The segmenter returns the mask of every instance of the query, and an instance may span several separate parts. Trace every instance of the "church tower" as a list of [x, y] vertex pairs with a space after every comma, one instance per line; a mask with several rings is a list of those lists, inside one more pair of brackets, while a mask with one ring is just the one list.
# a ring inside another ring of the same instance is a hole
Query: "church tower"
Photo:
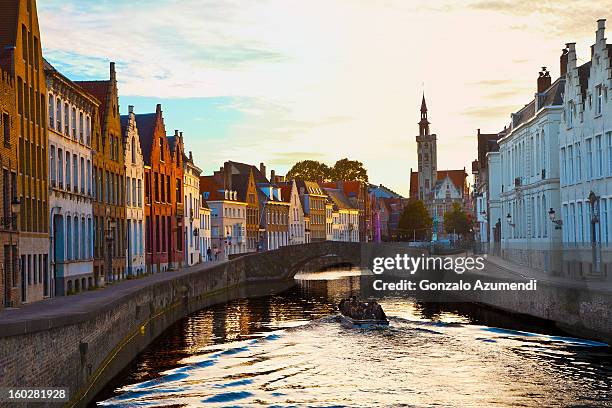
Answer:
[[432, 194], [437, 178], [437, 158], [436, 135], [430, 134], [429, 123], [427, 116], [427, 108], [425, 98], [423, 92], [422, 102], [420, 110], [421, 114], [421, 119], [419, 123], [419, 134], [416, 138], [418, 155], [418, 183], [419, 189], [418, 194], [418, 198], [426, 204], [432, 201], [433, 197]]

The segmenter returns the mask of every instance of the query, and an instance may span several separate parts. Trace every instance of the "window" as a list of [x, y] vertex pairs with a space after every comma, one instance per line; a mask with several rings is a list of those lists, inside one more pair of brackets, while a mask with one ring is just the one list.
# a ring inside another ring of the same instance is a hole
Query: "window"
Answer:
[[71, 156], [69, 152], [66, 152], [66, 189], [70, 191], [71, 179]]
[[76, 129], [77, 125], [77, 121], [76, 108], [73, 107], [72, 112], [72, 136], [75, 141], [77, 138], [77, 131]]
[[84, 123], [83, 112], [79, 112], [79, 140], [82, 144], [84, 141]]
[[180, 179], [176, 179], [176, 201], [177, 203], [181, 203], [181, 199], [182, 195], [181, 192], [181, 188], [182, 184]]
[[596, 138], [596, 164], [597, 176], [599, 177], [603, 176], [603, 148], [602, 144], [601, 135], [597, 135]]
[[81, 157], [80, 162], [80, 190], [81, 194], [84, 194], [85, 192], [85, 180], [86, 182], [85, 174], [85, 163], [84, 158]]
[[573, 146], [571, 145], [567, 147], [568, 171], [569, 169], [569, 171], [567, 175], [567, 183], [573, 183], [574, 177], [574, 167], [573, 150]]
[[69, 127], [70, 129], [69, 118], [70, 114], [69, 107], [68, 103], [64, 103], [64, 133], [66, 136], [70, 136], [70, 134]]
[[163, 141], [160, 137], [159, 142], [159, 147], [160, 151], [159, 156], [160, 154], [160, 160], [163, 161], [164, 161], [164, 154], [163, 145]]
[[602, 113], [602, 107], [603, 99], [602, 88], [601, 84], [596, 87], [596, 115], [598, 115]]
[[138, 179], [137, 186], [137, 197], [138, 207], [142, 207], [142, 186], [142, 180], [140, 179]]
[[159, 180], [158, 173], [154, 173], [154, 200], [157, 202], [159, 202]]
[[55, 153], [56, 149], [54, 145], [50, 145], [50, 176], [51, 186], [54, 187], [56, 186], [56, 170]]
[[61, 132], [62, 130], [62, 125], [61, 120], [62, 116], [62, 102], [60, 98], [57, 98], [56, 103], [56, 126], [55, 128], [57, 132]]
[[566, 150], [565, 148], [561, 148], [561, 183], [563, 184], [567, 184], [567, 172], [568, 174], [566, 167], [567, 164], [566, 159]]
[[[136, 179], [134, 178], [133, 177], [131, 182], [132, 198], [132, 206], [137, 206], [136, 191]], [[130, 186], [128, 184], [128, 190]], [[129, 196], [129, 191], [128, 194]]]
[[10, 145], [10, 133], [11, 121], [10, 117], [8, 113], [2, 113], [1, 122], [2, 120], [3, 132], [4, 142], [5, 146], [9, 147]]
[[576, 177], [575, 181], [577, 182], [581, 181], [582, 175], [581, 151], [581, 146], [579, 141], [575, 145], [575, 149], [576, 161], [575, 166], [576, 164]]
[[90, 146], [91, 144], [91, 118], [88, 116], [86, 120], [87, 127], [86, 132], [86, 142], [87, 146]]
[[72, 257], [72, 238], [73, 240], [72, 231], [72, 221], [71, 216], [67, 216], [66, 221], [66, 237], [67, 245], [66, 249], [67, 253], [66, 254], [66, 259], [71, 261]]
[[87, 194], [90, 195], [92, 194], [91, 180], [92, 178], [91, 166], [91, 162], [88, 158], [87, 163]]
[[607, 132], [606, 135], [607, 155], [607, 167], [608, 175], [612, 175], [612, 132]]
[[131, 195], [130, 182], [131, 178], [127, 177], [127, 204], [130, 205], [131, 205]]
[[51, 128], [54, 128], [55, 124], [55, 114], [54, 97], [50, 93], [49, 98], [48, 106], [49, 116], [49, 124]]
[[592, 139], [587, 139], [586, 142], [586, 179], [589, 180], [594, 177], [593, 176], [593, 162], [592, 143]]
[[132, 137], [131, 144], [131, 161], [132, 163], [136, 163], [136, 152], [135, 154], [136, 148], [135, 139], [136, 138]]
[[59, 188], [63, 190], [63, 167], [64, 169], [63, 162], [63, 150], [58, 148], [58, 180]]
[[73, 190], [75, 193], [78, 192], [78, 162], [77, 155], [73, 153]]

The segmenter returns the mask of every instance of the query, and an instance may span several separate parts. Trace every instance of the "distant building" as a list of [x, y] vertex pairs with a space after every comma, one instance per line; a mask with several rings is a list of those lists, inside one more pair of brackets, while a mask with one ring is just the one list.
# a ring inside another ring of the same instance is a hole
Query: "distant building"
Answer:
[[512, 114], [511, 126], [506, 134], [498, 140], [502, 175], [501, 208], [503, 217], [502, 222], [506, 224], [502, 229], [502, 244], [512, 244], [512, 249], [518, 251], [537, 249], [536, 244], [549, 244], [561, 241], [561, 231], [554, 229], [548, 214], [548, 208], [559, 208], [559, 127], [561, 120], [565, 77], [561, 77], [552, 83], [548, 71], [544, 68], [539, 74], [535, 96], [530, 102], [517, 112]]
[[350, 201], [345, 195], [343, 191], [339, 189], [329, 188], [325, 188], [324, 190], [328, 196], [329, 200], [332, 205], [333, 214], [332, 231], [332, 235], [331, 240], [335, 241], [350, 242], [359, 242], [360, 237], [359, 230], [359, 211]]
[[444, 232], [444, 214], [452, 209], [454, 203], [459, 203], [463, 208], [470, 207], [469, 198], [469, 186], [467, 182], [467, 174], [465, 168], [458, 170], [439, 170], [437, 166], [437, 136], [430, 133], [430, 123], [427, 117], [428, 112], [424, 95], [423, 95], [421, 107], [421, 119], [419, 123], [419, 134], [416, 138], [418, 157], [418, 171], [410, 173], [410, 198], [419, 199], [424, 203], [430, 214], [437, 221], [438, 233]]
[[132, 276], [137, 276], [145, 273], [146, 269], [145, 258], [145, 237], [144, 184], [144, 161], [141, 148], [140, 137], [136, 123], [136, 119], [133, 106], [129, 105], [128, 110], [128, 115], [121, 115], [121, 121], [125, 159], [126, 177], [126, 216], [127, 248], [126, 259], [127, 275]]
[[207, 262], [211, 261], [213, 256], [212, 251], [211, 224], [211, 210], [207, 203], [203, 198], [201, 195], [200, 216], [200, 224], [198, 232], [198, 238], [200, 242], [199, 248], [200, 250], [200, 257], [202, 260], [202, 262]]
[[[145, 259], [147, 272], [151, 273], [164, 272], [172, 268], [179, 258], [181, 265], [183, 260], [183, 233], [184, 213], [182, 205], [183, 198], [182, 165], [182, 141], [179, 140], [179, 147], [172, 150], [170, 141], [166, 136], [166, 132], [161, 105], [157, 104], [155, 113], [135, 114], [138, 129], [145, 168], [145, 241]], [[176, 162], [178, 153], [181, 154], [180, 162]], [[177, 203], [181, 204], [179, 213]], [[179, 165], [182, 171], [176, 170]], [[177, 174], [181, 177], [176, 179]]]
[[320, 242], [326, 240], [326, 216], [325, 205], [327, 196], [320, 185], [316, 182], [296, 180], [296, 184], [304, 212], [305, 216], [308, 216], [309, 220], [310, 228], [306, 228], [311, 242]]
[[94, 277], [98, 286], [122, 279], [126, 276], [126, 264], [125, 253], [127, 241], [126, 226], [125, 179], [125, 159], [123, 148], [118, 99], [118, 92], [115, 68], [115, 64], [110, 62], [109, 80], [91, 81], [80, 81], [74, 82], [96, 97], [100, 105], [98, 118], [93, 127], [93, 183], [96, 193], [93, 204], [94, 222]]
[[229, 177], [226, 179], [224, 184], [218, 183], [215, 176], [200, 176], [200, 190], [211, 211], [211, 236], [213, 251], [220, 253], [220, 259], [228, 259], [230, 255], [236, 254], [247, 253], [247, 248], [246, 241], [247, 203], [239, 200], [237, 191], [232, 188], [231, 179], [231, 174], [227, 173]]
[[0, 144], [0, 162], [2, 169], [2, 174], [0, 178], [0, 188], [2, 194], [0, 203], [2, 207], [0, 227], [0, 242], [2, 246], [0, 253], [0, 280], [0, 295], [2, 299], [0, 310], [6, 307], [17, 307], [21, 302], [21, 286], [22, 282], [19, 270], [19, 214], [21, 207], [19, 198], [18, 179], [18, 158], [17, 149], [20, 139], [18, 133], [19, 119], [16, 107], [16, 83], [15, 79], [10, 71], [12, 50], [0, 50], [0, 130], [3, 140]]
[[302, 244], [306, 242], [305, 231], [306, 226], [305, 225], [304, 213], [295, 180], [291, 180], [291, 181], [281, 184], [281, 197], [284, 201], [289, 203], [289, 245]]
[[185, 242], [184, 261], [187, 266], [191, 266], [202, 261], [200, 246], [202, 241], [199, 238], [201, 224], [201, 196], [199, 188], [199, 181], [201, 174], [201, 169], [194, 164], [192, 152], [190, 151], [188, 156], [183, 156], [183, 170], [184, 200], [185, 212], [184, 216]]
[[60, 296], [80, 292], [94, 287], [96, 282], [93, 272], [93, 234], [92, 151], [92, 124], [98, 113], [99, 101], [60, 73], [45, 60], [44, 66], [47, 83], [49, 159], [50, 207], [51, 231], [51, 269], [52, 275], [47, 283], [50, 296]]
[[[567, 66], [562, 119], [559, 138], [560, 152], [559, 156], [561, 181], [560, 193], [561, 209], [553, 201], [547, 204], [548, 211], [554, 211], [555, 220], [562, 219], [562, 236], [565, 243], [608, 245], [612, 242], [612, 124], [610, 120], [612, 113], [610, 78], [612, 51], [612, 44], [607, 44], [605, 34], [605, 20], [601, 19], [597, 21], [597, 28], [595, 42], [591, 47], [590, 61], [579, 65], [574, 42], [566, 45], [565, 57]], [[581, 262], [577, 258], [575, 266]], [[609, 261], [604, 264], [610, 265]]]
[[361, 181], [337, 181], [333, 182], [321, 183], [324, 188], [336, 188], [341, 190], [355, 208], [359, 210], [359, 237], [360, 242], [368, 242], [372, 241], [373, 237], [372, 210], [371, 199], [371, 195], [369, 191], [369, 184]]
[[[44, 71], [36, 2], [23, 0], [2, 1], [0, 8], [0, 18], [3, 26], [0, 32], [0, 53], [4, 74], [9, 74], [13, 83], [13, 88], [4, 86], [5, 92], [10, 92], [15, 102], [16, 114], [11, 120], [11, 133], [17, 134], [17, 140], [11, 140], [10, 150], [17, 152], [17, 162], [18, 176], [16, 182], [18, 201], [14, 199], [15, 207], [20, 203], [18, 218], [19, 234], [10, 234], [8, 247], [4, 247], [2, 256], [13, 258], [13, 249], [18, 250], [20, 259], [19, 274], [9, 285], [20, 284], [18, 291], [11, 288], [11, 301], [14, 305], [36, 301], [50, 295], [50, 276], [48, 267], [49, 245], [49, 228], [48, 171], [47, 162], [48, 154], [46, 99], [46, 84]], [[9, 218], [17, 212], [4, 209], [4, 214], [11, 214]], [[16, 291], [20, 293], [19, 301], [13, 297]], [[16, 247], [11, 243], [13, 239], [20, 241]], [[9, 154], [4, 160], [9, 160], [14, 154]], [[10, 172], [12, 165], [5, 168]], [[8, 81], [5, 75], [3, 82]], [[5, 199], [5, 205], [10, 201]]]
[[488, 191], [489, 185], [489, 172], [487, 156], [488, 152], [496, 152], [500, 150], [497, 142], [499, 138], [504, 136], [507, 130], [505, 128], [502, 132], [489, 134], [481, 133], [479, 128], [477, 134], [477, 159], [472, 164], [472, 172], [474, 179], [473, 197], [474, 219], [476, 220], [475, 227], [475, 237], [476, 241], [485, 243], [493, 240], [489, 233], [489, 216], [490, 211], [488, 207], [489, 199]]

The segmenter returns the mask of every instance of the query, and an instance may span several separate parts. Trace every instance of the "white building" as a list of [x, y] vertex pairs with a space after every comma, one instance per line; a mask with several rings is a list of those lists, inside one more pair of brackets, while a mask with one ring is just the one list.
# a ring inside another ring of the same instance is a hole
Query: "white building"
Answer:
[[[198, 238], [200, 242], [199, 247], [200, 255], [202, 262], [209, 262], [213, 260], [211, 233], [211, 210], [205, 200], [201, 198], [200, 213], [200, 225], [198, 231]], [[210, 252], [208, 251], [210, 248]]]
[[45, 62], [49, 123], [49, 193], [51, 232], [50, 236], [51, 254], [50, 264], [51, 276], [46, 284], [47, 296], [72, 294], [92, 288], [95, 284], [93, 273], [92, 175], [92, 119], [97, 114], [98, 106], [97, 100], [54, 69], [51, 65]]
[[229, 255], [238, 254], [247, 252], [246, 238], [246, 223], [247, 203], [238, 200], [238, 193], [234, 190], [226, 189], [221, 185], [216, 182], [214, 176], [204, 176], [200, 178], [200, 188], [202, 197], [207, 203], [210, 208], [211, 214], [211, 239], [213, 251], [213, 260], [217, 260], [228, 259]]
[[[544, 67], [539, 75], [535, 97], [519, 111], [513, 114], [510, 129], [498, 142], [502, 177], [501, 192], [500, 196], [502, 217], [502, 247], [510, 251], [508, 255], [516, 259], [527, 259], [525, 255], [537, 254], [537, 250], [550, 249], [550, 245], [561, 240], [561, 231], [555, 228], [548, 215], [548, 208], [559, 208], [559, 141], [558, 137], [562, 111], [562, 99], [564, 90], [565, 78], [561, 77], [552, 83], [548, 72]], [[535, 257], [526, 262], [537, 268], [542, 260]]]
[[558, 206], [550, 205], [556, 213], [556, 218], [562, 218], [563, 241], [567, 243], [586, 243], [609, 244], [612, 240], [612, 123], [612, 75], [611, 71], [612, 45], [606, 44], [605, 31], [605, 20], [598, 20], [595, 44], [591, 47], [591, 60], [579, 66], [574, 43], [567, 44], [567, 75], [564, 103], [563, 122], [560, 128], [561, 196], [561, 211]]
[[330, 241], [334, 240], [333, 229], [334, 219], [333, 215], [334, 211], [334, 206], [332, 202], [328, 199], [325, 203], [325, 208], [326, 230], [326, 241]]
[[486, 156], [488, 171], [488, 175], [487, 188], [485, 192], [486, 196], [486, 224], [488, 228], [488, 235], [490, 238], [489, 242], [501, 242], [502, 230], [509, 227], [505, 222], [501, 206], [502, 176], [502, 171], [500, 158], [500, 154], [497, 150], [496, 152], [488, 152]]
[[306, 242], [304, 213], [299, 194], [295, 181], [291, 180], [290, 182], [284, 184], [282, 188], [282, 199], [289, 203], [289, 245], [302, 244]]
[[201, 262], [203, 258], [200, 258], [201, 249], [200, 248], [200, 239], [198, 239], [199, 231], [201, 222], [200, 218], [201, 198], [199, 186], [199, 178], [202, 171], [193, 162], [192, 152], [190, 151], [188, 157], [184, 157], [183, 163], [184, 177], [183, 181], [184, 185], [184, 196], [185, 238], [184, 263], [188, 266]]
[[144, 204], [144, 163], [138, 131], [133, 106], [129, 105], [128, 109], [129, 113], [121, 116], [121, 122], [125, 157], [126, 179], [126, 232], [127, 236], [126, 261], [126, 269], [128, 276], [137, 276], [145, 273], [145, 243], [144, 224], [145, 220], [143, 202]]
[[359, 242], [359, 210], [352, 205], [350, 201], [340, 189], [326, 188], [324, 190], [327, 195], [332, 205], [332, 235], [331, 240], [335, 241], [350, 242]]

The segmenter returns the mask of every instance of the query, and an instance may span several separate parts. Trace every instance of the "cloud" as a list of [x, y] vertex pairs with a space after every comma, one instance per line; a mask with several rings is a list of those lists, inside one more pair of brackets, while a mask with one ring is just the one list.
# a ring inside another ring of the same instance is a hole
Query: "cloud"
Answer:
[[504, 118], [509, 117], [510, 113], [518, 109], [516, 105], [506, 105], [504, 106], [484, 106], [470, 107], [462, 111], [460, 115], [467, 116], [473, 118], [480, 119], [497, 118], [501, 119]]

